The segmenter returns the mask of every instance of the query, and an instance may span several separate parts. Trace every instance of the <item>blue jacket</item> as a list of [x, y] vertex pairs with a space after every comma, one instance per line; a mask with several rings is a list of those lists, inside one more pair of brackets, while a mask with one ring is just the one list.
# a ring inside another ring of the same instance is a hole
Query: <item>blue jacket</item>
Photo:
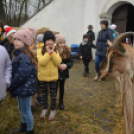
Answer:
[[111, 29], [113, 32], [113, 37], [116, 38], [117, 36], [117, 35], [113, 29]]
[[107, 39], [112, 42], [113, 42], [114, 38], [113, 35], [113, 31], [111, 29], [107, 28], [106, 30], [102, 30], [99, 32], [96, 46], [96, 56], [102, 57], [106, 57], [107, 50], [108, 44], [107, 43]]
[[27, 96], [31, 96], [35, 94], [36, 92], [37, 75], [37, 71], [35, 65], [31, 63], [29, 56], [27, 54], [23, 53], [23, 50], [17, 50], [13, 52], [14, 56], [14, 58], [12, 64], [12, 74], [11, 85], [9, 89], [7, 90], [11, 91], [12, 94], [16, 96], [20, 96], [22, 97]]

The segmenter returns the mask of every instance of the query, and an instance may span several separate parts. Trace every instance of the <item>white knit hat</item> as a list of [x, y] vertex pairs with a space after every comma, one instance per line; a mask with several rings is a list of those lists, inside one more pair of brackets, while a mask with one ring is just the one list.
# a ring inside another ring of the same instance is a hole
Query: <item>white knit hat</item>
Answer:
[[113, 24], [109, 27], [114, 30], [116, 27], [117, 29], [117, 25]]

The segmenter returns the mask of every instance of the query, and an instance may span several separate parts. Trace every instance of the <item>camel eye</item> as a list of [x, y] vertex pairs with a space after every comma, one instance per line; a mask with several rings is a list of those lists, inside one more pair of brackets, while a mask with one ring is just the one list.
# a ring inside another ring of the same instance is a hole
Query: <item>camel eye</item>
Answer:
[[112, 57], [112, 59], [116, 57], [112, 56], [111, 59]]

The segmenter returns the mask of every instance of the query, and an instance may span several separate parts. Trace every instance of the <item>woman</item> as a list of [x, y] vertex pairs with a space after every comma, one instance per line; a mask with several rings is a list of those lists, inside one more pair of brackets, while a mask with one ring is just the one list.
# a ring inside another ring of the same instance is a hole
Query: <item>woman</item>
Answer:
[[106, 56], [107, 51], [107, 47], [109, 47], [108, 43], [107, 43], [108, 41], [113, 42], [114, 37], [113, 36], [113, 32], [112, 30], [108, 28], [108, 21], [106, 20], [102, 20], [100, 23], [101, 27], [101, 31], [99, 32], [96, 46], [95, 66], [96, 70], [96, 75], [94, 79], [95, 81], [99, 79], [99, 73], [100, 65], [104, 60]]

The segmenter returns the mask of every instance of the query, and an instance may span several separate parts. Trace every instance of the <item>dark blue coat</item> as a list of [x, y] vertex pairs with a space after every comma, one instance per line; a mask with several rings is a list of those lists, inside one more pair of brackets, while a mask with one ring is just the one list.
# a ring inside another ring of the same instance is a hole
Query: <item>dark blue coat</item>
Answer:
[[12, 64], [12, 74], [11, 85], [9, 89], [7, 90], [11, 91], [12, 94], [16, 96], [23, 96], [21, 97], [27, 96], [31, 96], [35, 94], [36, 92], [37, 75], [37, 71], [35, 65], [31, 63], [29, 56], [27, 54], [23, 53], [23, 50], [17, 50], [13, 52], [14, 56], [14, 58]]
[[108, 44], [107, 43], [107, 39], [112, 42], [113, 42], [114, 38], [113, 35], [113, 31], [111, 29], [107, 28], [106, 30], [102, 30], [99, 32], [96, 46], [96, 56], [102, 57], [106, 57], [107, 50]]

